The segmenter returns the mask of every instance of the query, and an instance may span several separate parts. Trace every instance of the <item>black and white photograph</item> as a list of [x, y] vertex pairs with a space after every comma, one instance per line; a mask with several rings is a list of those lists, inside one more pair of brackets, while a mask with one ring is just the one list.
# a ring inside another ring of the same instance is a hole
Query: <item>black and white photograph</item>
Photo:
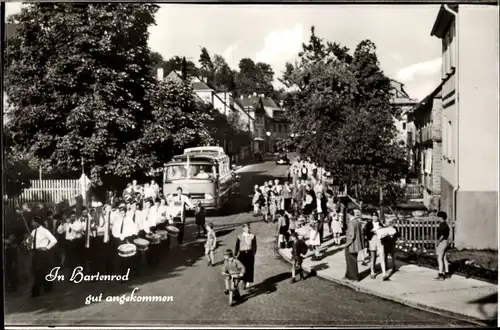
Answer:
[[498, 326], [499, 53], [499, 8], [497, 2], [396, 4], [329, 3], [239, 4], [225, 3], [71, 2], [1, 2], [2, 94], [2, 204], [5, 327], [266, 327], [481, 328]]

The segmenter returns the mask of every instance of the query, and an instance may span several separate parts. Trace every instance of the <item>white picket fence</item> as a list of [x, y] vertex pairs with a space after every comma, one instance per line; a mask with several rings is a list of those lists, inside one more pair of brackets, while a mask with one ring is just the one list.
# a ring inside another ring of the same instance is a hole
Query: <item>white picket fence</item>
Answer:
[[21, 224], [18, 222], [23, 220], [18, 211], [22, 210], [25, 219], [28, 223], [32, 216], [44, 216], [48, 210], [58, 212], [62, 212], [66, 209], [76, 206], [82, 199], [82, 186], [84, 182], [88, 192], [90, 185], [90, 181], [82, 176], [80, 179], [68, 180], [31, 180], [31, 187], [23, 191], [19, 196], [12, 198], [4, 199], [3, 212], [6, 229], [11, 229], [18, 228]]

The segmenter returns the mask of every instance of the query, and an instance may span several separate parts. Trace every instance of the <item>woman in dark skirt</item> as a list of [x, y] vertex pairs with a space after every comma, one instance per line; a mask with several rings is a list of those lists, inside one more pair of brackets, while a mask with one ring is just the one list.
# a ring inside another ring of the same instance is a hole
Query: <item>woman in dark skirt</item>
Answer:
[[235, 249], [235, 254], [245, 267], [246, 271], [242, 279], [245, 284], [245, 288], [249, 288], [250, 284], [254, 282], [254, 273], [255, 255], [257, 250], [257, 246], [256, 239], [255, 235], [250, 233], [250, 225], [246, 223], [243, 227], [243, 233], [238, 236], [237, 239]]

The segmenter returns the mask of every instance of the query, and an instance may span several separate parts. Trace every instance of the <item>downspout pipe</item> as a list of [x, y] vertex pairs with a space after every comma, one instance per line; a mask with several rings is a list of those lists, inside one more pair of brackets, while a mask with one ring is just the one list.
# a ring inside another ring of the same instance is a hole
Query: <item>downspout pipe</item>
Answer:
[[455, 94], [456, 116], [455, 144], [455, 169], [455, 185], [453, 191], [453, 196], [454, 202], [453, 204], [454, 220], [457, 221], [457, 198], [459, 187], [460, 187], [459, 182], [459, 138], [460, 108], [459, 95], [460, 97], [459, 88], [459, 74], [460, 70], [459, 68], [460, 64], [459, 59], [459, 20], [458, 13], [451, 9], [446, 3], [443, 7], [446, 11], [453, 15], [455, 20], [455, 48], [456, 52], [455, 79]]

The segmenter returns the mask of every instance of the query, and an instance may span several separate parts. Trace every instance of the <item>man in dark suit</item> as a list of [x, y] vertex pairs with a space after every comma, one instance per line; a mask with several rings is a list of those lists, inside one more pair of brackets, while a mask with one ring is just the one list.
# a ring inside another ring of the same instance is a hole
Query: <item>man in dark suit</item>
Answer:
[[353, 281], [359, 281], [358, 267], [357, 260], [358, 256], [358, 252], [364, 248], [364, 244], [363, 240], [364, 236], [360, 220], [361, 218], [361, 211], [357, 209], [354, 212], [354, 217], [348, 221], [345, 250], [346, 266], [346, 270], [345, 279]]

